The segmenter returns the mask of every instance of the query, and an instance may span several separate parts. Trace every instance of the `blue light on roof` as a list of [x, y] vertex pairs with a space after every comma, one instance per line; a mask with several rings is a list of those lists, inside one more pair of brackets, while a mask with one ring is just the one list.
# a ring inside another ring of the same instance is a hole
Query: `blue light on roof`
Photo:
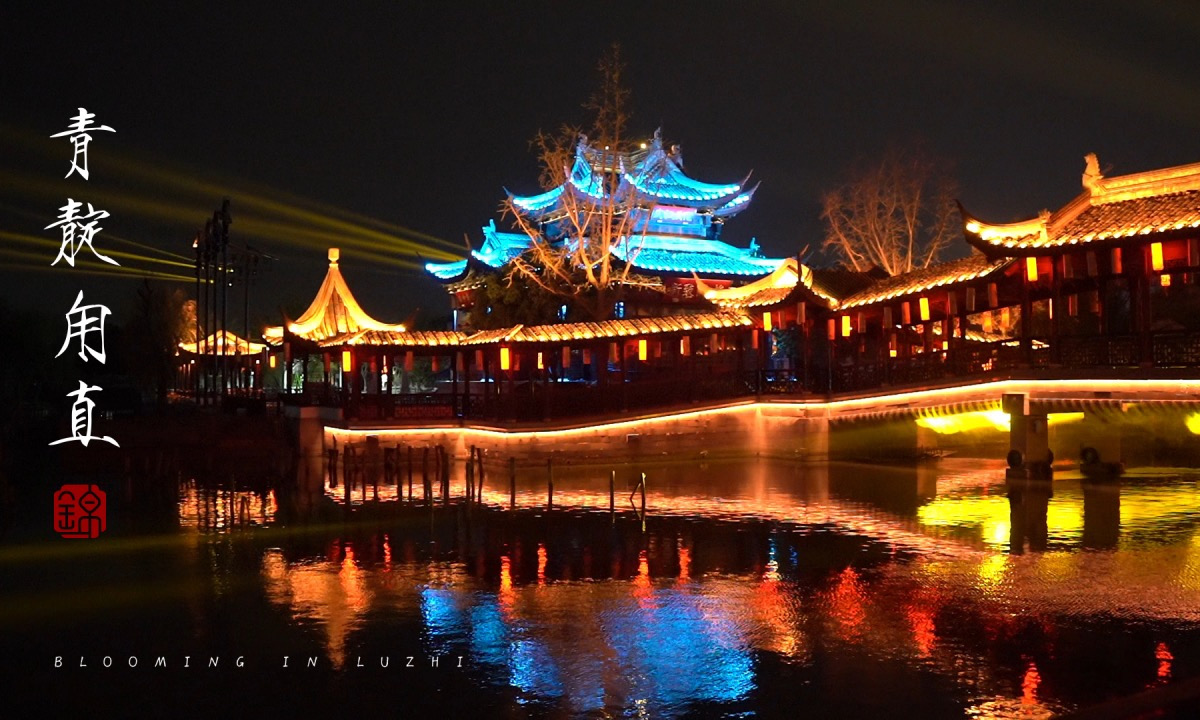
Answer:
[[467, 261], [464, 260], [445, 263], [440, 263], [428, 262], [425, 266], [426, 271], [433, 275], [440, 280], [450, 280], [463, 274], [466, 270]]
[[522, 210], [529, 212], [537, 212], [553, 206], [557, 203], [558, 199], [562, 192], [563, 188], [561, 185], [543, 193], [532, 196], [512, 196], [512, 203]]
[[[750, 203], [756, 188], [743, 189], [743, 184], [709, 184], [686, 176], [677, 152], [664, 153], [657, 133], [652, 147], [643, 155], [609, 153], [581, 145], [577, 147], [574, 163], [563, 185], [533, 196], [510, 196], [514, 209], [545, 224], [545, 242], [565, 243], [568, 250], [575, 240], [567, 236], [570, 223], [564, 221], [564, 194], [602, 202], [612, 194], [620, 206], [633, 214], [633, 232], [664, 233], [617, 245], [614, 256], [639, 268], [652, 271], [749, 277], [764, 276], [778, 267], [783, 260], [763, 257], [712, 239], [714, 220], [737, 214]], [[501, 233], [492, 221], [483, 228], [483, 244], [470, 254], [474, 261], [493, 269], [503, 268], [529, 249], [532, 240], [523, 233]], [[439, 280], [452, 280], [466, 272], [468, 264], [460, 261], [452, 263], [428, 263], [425, 268]], [[656, 215], [658, 203], [679, 216]], [[619, 173], [620, 183], [612, 189], [612, 173]]]
[[784, 259], [758, 257], [751, 254], [751, 250], [737, 248], [721, 241], [671, 236], [647, 235], [632, 238], [626, 243], [618, 243], [613, 252], [616, 257], [642, 269], [683, 274], [754, 276], [766, 275], [778, 267]]
[[742, 188], [739, 184], [721, 185], [714, 185], [693, 180], [673, 167], [669, 173], [658, 177], [648, 177], [644, 174], [634, 175], [625, 173], [625, 180], [639, 191], [650, 196], [675, 200], [696, 201], [713, 201], [737, 192]]

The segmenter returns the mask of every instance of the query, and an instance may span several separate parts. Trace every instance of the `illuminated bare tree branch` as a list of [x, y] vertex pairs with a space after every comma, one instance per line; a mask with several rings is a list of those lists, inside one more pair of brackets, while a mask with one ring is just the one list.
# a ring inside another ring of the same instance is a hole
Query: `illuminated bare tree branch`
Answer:
[[[644, 238], [637, 219], [648, 216], [652, 209], [623, 181], [633, 144], [625, 140], [630, 92], [623, 84], [619, 47], [613, 46], [599, 63], [600, 86], [584, 106], [595, 115], [589, 138], [576, 127], [564, 126], [558, 134], [539, 133], [533, 141], [542, 167], [540, 179], [544, 189], [563, 187], [554, 217], [534, 217], [508, 197], [501, 210], [531, 241], [528, 251], [511, 261], [507, 282], [525, 282], [572, 302], [594, 319], [608, 318], [615, 302], [631, 287], [661, 289], [661, 281], [634, 273], [633, 264]], [[576, 157], [582, 157], [591, 165], [591, 173], [582, 180], [574, 176]], [[548, 224], [558, 225], [554, 236], [547, 236]]]
[[861, 165], [850, 172], [844, 183], [822, 197], [822, 217], [826, 223], [825, 248], [830, 249], [848, 265], [859, 271], [866, 271], [876, 265], [892, 276], [936, 263], [942, 251], [948, 246], [957, 226], [957, 210], [953, 202], [956, 186], [949, 173], [948, 163], [933, 158], [919, 147], [911, 149], [891, 149], [874, 164]]

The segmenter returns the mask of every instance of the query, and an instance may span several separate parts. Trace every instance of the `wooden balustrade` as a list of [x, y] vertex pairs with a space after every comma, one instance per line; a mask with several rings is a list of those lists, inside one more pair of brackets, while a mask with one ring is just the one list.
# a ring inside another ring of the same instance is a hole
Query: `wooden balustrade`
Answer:
[[[1017, 341], [954, 343], [947, 350], [886, 359], [846, 356], [835, 359], [831, 367], [827, 358], [819, 358], [807, 368], [795, 358], [782, 368], [744, 366], [723, 357], [704, 358], [688, 369], [669, 365], [657, 366], [652, 362], [631, 364], [622, 374], [617, 366], [610, 366], [607, 373], [587, 373], [575, 378], [560, 378], [547, 371], [488, 382], [477, 380], [457, 384], [452, 393], [446, 383], [433, 393], [361, 393], [352, 395], [321, 385], [311, 385], [303, 391], [279, 396], [287, 404], [342, 406], [348, 418], [366, 421], [494, 420], [504, 422], [530, 422], [641, 411], [747, 397], [778, 395], [819, 395], [863, 392], [886, 387], [907, 388], [944, 384], [955, 379], [1070, 370], [1133, 371], [1145, 367], [1137, 335], [1058, 336], [1056, 353], [1051, 351], [1048, 338], [1034, 338], [1028, 355]], [[1200, 370], [1200, 332], [1173, 332], [1151, 335], [1153, 367]]]

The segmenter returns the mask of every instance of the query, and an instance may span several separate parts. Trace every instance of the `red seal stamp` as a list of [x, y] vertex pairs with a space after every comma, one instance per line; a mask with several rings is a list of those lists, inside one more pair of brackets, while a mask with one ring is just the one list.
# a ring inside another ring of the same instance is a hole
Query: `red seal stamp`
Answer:
[[106, 495], [98, 486], [85, 484], [65, 484], [54, 494], [54, 528], [63, 538], [97, 538], [106, 528]]

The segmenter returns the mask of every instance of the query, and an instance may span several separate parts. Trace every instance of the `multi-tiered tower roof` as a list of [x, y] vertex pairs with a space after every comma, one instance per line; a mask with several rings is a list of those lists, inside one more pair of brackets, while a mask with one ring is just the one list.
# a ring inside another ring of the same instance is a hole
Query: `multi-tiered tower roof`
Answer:
[[[511, 205], [548, 242], [574, 242], [572, 230], [584, 225], [570, 216], [585, 207], [607, 206], [615, 215], [631, 214], [624, 224], [630, 232], [611, 249], [614, 257], [645, 274], [682, 278], [694, 275], [719, 280], [740, 280], [764, 276], [777, 268], [782, 260], [763, 257], [753, 241], [749, 248], [738, 248], [719, 240], [723, 222], [747, 208], [758, 186], [748, 187], [746, 179], [739, 183], [713, 184], [693, 179], [684, 172], [682, 155], [677, 145], [666, 149], [657, 130], [651, 140], [632, 152], [618, 152], [590, 145], [581, 137], [565, 182], [543, 193], [528, 196], [510, 195]], [[446, 263], [428, 263], [425, 268], [442, 282], [459, 284], [473, 272], [477, 275], [498, 270], [529, 248], [532, 241], [528, 232], [500, 232], [493, 221], [483, 228], [483, 244], [467, 259]]]

